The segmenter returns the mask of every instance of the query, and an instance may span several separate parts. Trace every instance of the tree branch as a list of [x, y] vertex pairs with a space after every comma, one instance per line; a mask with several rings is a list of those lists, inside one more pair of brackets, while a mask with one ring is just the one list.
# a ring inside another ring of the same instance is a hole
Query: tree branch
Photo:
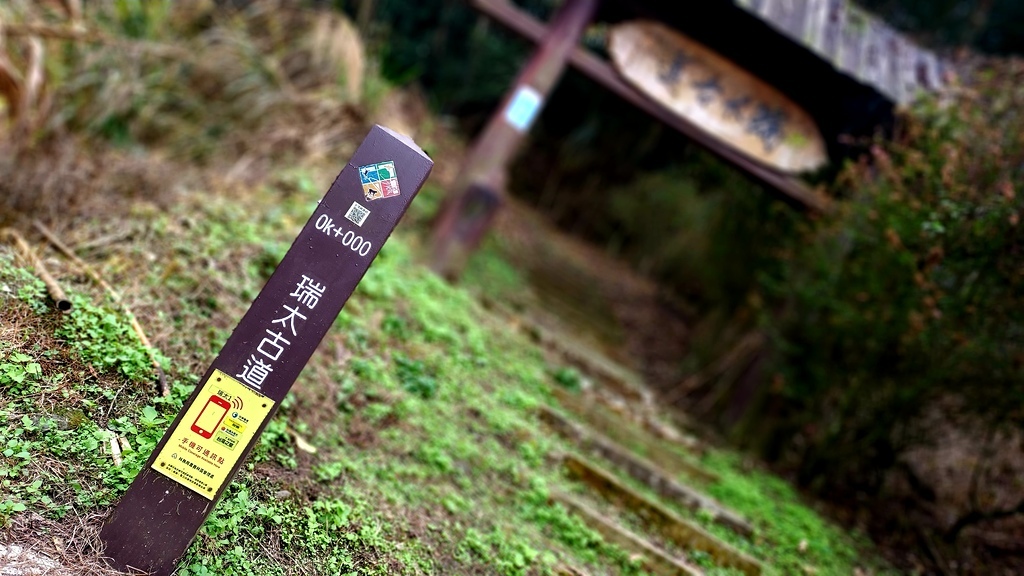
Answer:
[[1024, 500], [1021, 500], [1015, 507], [1008, 509], [985, 512], [974, 510], [959, 519], [946, 533], [945, 539], [950, 542], [955, 541], [963, 530], [968, 527], [982, 522], [989, 521], [998, 520], [1015, 516], [1020, 514], [1024, 514]]

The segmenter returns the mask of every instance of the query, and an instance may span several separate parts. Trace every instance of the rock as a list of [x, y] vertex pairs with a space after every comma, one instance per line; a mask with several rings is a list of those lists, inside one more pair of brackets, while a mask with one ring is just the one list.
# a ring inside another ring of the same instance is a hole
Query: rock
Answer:
[[39, 575], [69, 573], [53, 560], [19, 545], [6, 545], [0, 544], [0, 576], [35, 576]]
[[39, 430], [43, 432], [48, 432], [54, 429], [59, 430], [67, 430], [71, 428], [68, 417], [53, 415], [34, 415], [30, 417], [33, 425], [39, 427]]

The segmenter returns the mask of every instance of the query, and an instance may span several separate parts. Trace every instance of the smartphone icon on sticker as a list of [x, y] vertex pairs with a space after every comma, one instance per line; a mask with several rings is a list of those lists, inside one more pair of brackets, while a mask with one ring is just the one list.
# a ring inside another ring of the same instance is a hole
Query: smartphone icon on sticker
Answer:
[[226, 400], [216, 395], [212, 395], [194, 422], [191, 427], [192, 431], [207, 439], [211, 438], [214, 432], [218, 427], [230, 408], [230, 403]]

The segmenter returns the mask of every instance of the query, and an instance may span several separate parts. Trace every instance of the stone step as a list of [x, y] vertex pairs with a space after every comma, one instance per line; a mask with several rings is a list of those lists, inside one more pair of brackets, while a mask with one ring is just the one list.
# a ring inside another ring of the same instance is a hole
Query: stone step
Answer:
[[[633, 421], [626, 415], [609, 407], [606, 402], [596, 397], [586, 396], [558, 388], [552, 388], [553, 394], [560, 405], [583, 421], [593, 430], [599, 430], [610, 439], [658, 463], [671, 474], [687, 474], [694, 478], [708, 483], [718, 481], [717, 476], [688, 462], [679, 454], [666, 446], [667, 439], [660, 435], [656, 436], [652, 435], [647, 428]], [[695, 438], [683, 436], [680, 440], [672, 443], [691, 452], [699, 453], [703, 452], [703, 447]]]
[[680, 559], [676, 558], [652, 543], [616, 523], [574, 497], [564, 493], [552, 491], [550, 501], [564, 505], [568, 510], [581, 518], [586, 525], [598, 533], [608, 542], [640, 557], [645, 570], [660, 576], [703, 576], [703, 572]]
[[550, 282], [550, 276], [530, 273], [530, 281], [541, 309], [532, 311], [535, 318], [542, 321], [548, 326], [556, 325], [577, 336], [586, 335], [586, 347], [599, 349], [603, 355], [611, 357], [626, 355], [623, 346], [624, 336], [622, 327], [605, 300], [598, 294], [591, 293], [585, 296], [583, 291], [554, 282]]
[[[746, 520], [720, 503], [696, 490], [674, 480], [649, 461], [620, 449], [616, 453], [614, 444], [608, 442], [600, 443], [596, 433], [588, 431], [563, 418], [558, 425], [568, 433], [582, 439], [597, 452], [620, 467], [626, 473], [652, 490], [660, 496], [690, 510], [710, 515], [714, 522], [748, 539], [753, 537], [754, 529]], [[560, 416], [550, 410], [548, 414], [542, 414], [542, 418], [550, 423]]]
[[648, 404], [633, 404], [609, 391], [596, 389], [579, 395], [582, 402], [599, 406], [605, 411], [625, 421], [635, 422], [648, 436], [684, 446], [689, 452], [703, 454], [706, 449], [703, 441], [699, 439], [702, 433], [709, 432], [704, 426], [696, 423], [677, 410], [659, 410], [662, 406], [656, 403]]
[[562, 564], [555, 567], [554, 572], [556, 576], [590, 576], [587, 573], [573, 566], [567, 565]]
[[[540, 407], [538, 417], [563, 438], [572, 442], [586, 452], [597, 455], [611, 462], [637, 480], [653, 488], [664, 484], [673, 483], [672, 474], [663, 471], [665, 460], [661, 460], [658, 465], [634, 453], [598, 432], [586, 428], [548, 407]], [[698, 466], [679, 459], [670, 464], [688, 477], [705, 482], [714, 481], [715, 477]]]
[[703, 551], [710, 555], [719, 566], [736, 568], [749, 576], [758, 576], [764, 571], [760, 562], [711, 534], [702, 528], [682, 518], [677, 514], [626, 486], [610, 473], [576, 455], [563, 455], [563, 464], [569, 475], [587, 486], [609, 501], [639, 516], [654, 530], [684, 549]]
[[547, 350], [553, 351], [599, 384], [599, 388], [606, 393], [598, 398], [613, 411], [618, 407], [612, 407], [605, 396], [614, 396], [619, 400], [613, 404], [629, 405], [629, 413], [640, 416], [639, 423], [655, 437], [681, 444], [692, 451], [704, 450], [701, 444], [693, 435], [679, 433], [679, 430], [696, 430], [702, 428], [684, 415], [674, 410], [667, 411], [668, 422], [654, 416], [657, 409], [654, 395], [639, 374], [617, 362], [599, 350], [599, 346], [582, 342], [564, 330], [556, 329], [537, 319], [515, 310], [506, 303], [490, 298], [484, 298], [483, 302], [486, 308], [498, 315], [506, 318], [514, 329], [522, 331]]
[[638, 402], [650, 405], [653, 401], [653, 396], [637, 373], [613, 360], [592, 345], [582, 341], [565, 330], [552, 327], [528, 315], [515, 311], [506, 304], [489, 298], [484, 303], [489, 310], [505, 317], [537, 343], [546, 349], [557, 352], [568, 362], [595, 380], [603, 387], [613, 390], [616, 394], [633, 402]]

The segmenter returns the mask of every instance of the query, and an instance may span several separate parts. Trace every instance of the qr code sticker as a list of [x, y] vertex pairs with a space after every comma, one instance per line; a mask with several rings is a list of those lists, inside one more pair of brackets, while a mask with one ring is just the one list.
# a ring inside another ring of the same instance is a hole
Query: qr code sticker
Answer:
[[356, 225], [361, 227], [370, 214], [369, 210], [361, 205], [357, 202], [353, 202], [351, 206], [346, 213], [344, 217]]

